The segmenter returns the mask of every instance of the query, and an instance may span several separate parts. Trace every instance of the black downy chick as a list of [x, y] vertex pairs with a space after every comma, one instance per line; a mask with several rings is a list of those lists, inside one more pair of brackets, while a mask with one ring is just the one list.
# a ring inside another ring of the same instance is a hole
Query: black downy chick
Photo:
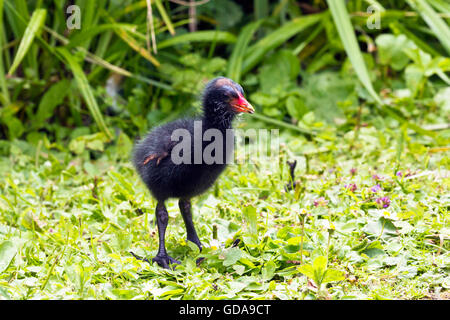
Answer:
[[[228, 78], [221, 77], [211, 80], [206, 86], [202, 97], [203, 115], [198, 118], [179, 119], [158, 127], [153, 130], [135, 146], [133, 153], [133, 162], [141, 178], [157, 201], [156, 216], [159, 238], [159, 250], [151, 262], [157, 262], [161, 267], [168, 268], [170, 264], [181, 263], [168, 255], [165, 246], [165, 233], [168, 222], [168, 214], [164, 202], [170, 198], [179, 198], [179, 207], [187, 230], [187, 239], [196, 244], [201, 251], [202, 246], [195, 229], [192, 219], [190, 199], [208, 190], [225, 168], [233, 150], [232, 148], [227, 148], [228, 143], [234, 143], [234, 136], [227, 134], [227, 129], [232, 129], [232, 121], [238, 113], [253, 113], [254, 109], [244, 97], [244, 93], [241, 86]], [[214, 156], [215, 162], [203, 159], [203, 153], [211, 142], [203, 137], [208, 128], [213, 130], [216, 134], [220, 132], [223, 141], [222, 148], [210, 153]], [[184, 133], [183, 139], [178, 140], [172, 136], [174, 131]], [[186, 142], [189, 148], [182, 149], [179, 144]], [[179, 157], [173, 160], [172, 152]], [[180, 157], [185, 160], [180, 164]]]

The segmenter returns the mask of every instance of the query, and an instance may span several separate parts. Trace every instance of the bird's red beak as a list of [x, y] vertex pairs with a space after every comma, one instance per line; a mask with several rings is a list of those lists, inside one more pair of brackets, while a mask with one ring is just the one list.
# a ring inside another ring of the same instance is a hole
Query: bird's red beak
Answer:
[[239, 97], [232, 102], [232, 106], [235, 111], [240, 113], [241, 112], [250, 113], [254, 113], [255, 111], [251, 104], [240, 94], [238, 92]]

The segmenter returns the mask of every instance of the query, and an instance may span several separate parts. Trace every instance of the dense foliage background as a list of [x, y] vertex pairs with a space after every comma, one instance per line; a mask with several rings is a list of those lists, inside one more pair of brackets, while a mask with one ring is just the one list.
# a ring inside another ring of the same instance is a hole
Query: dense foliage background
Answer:
[[[450, 108], [450, 4], [445, 0], [376, 0], [248, 1], [216, 0], [181, 1], [177, 0], [130, 1], [0, 0], [0, 277], [0, 297], [9, 298], [289, 298], [448, 298], [449, 278], [448, 155]], [[241, 83], [257, 112], [236, 124], [240, 128], [280, 128], [281, 156], [278, 167], [267, 170], [265, 164], [232, 166], [211, 192], [199, 198], [196, 217], [201, 240], [210, 245], [203, 254], [209, 257], [201, 267], [195, 266], [195, 248], [186, 243], [182, 222], [175, 203], [168, 206], [171, 218], [168, 247], [183, 264], [175, 271], [164, 271], [132, 258], [129, 249], [151, 258], [157, 247], [153, 222], [153, 202], [128, 162], [133, 141], [155, 125], [200, 111], [199, 94], [206, 81], [221, 74]], [[296, 190], [284, 190], [289, 177], [286, 161], [298, 160]], [[80, 29], [70, 29], [67, 23], [76, 24], [78, 16]], [[242, 240], [238, 247], [230, 247], [237, 237]]]

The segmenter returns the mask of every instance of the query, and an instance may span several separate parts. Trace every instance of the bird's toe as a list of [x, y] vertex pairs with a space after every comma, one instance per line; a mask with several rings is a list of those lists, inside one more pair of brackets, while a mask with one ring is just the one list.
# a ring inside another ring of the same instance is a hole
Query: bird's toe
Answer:
[[205, 259], [205, 257], [200, 257], [202, 258], [198, 258], [196, 261], [196, 265], [199, 266]]
[[163, 268], [167, 269], [172, 268], [170, 269], [175, 269], [176, 265], [181, 263], [177, 260], [167, 255], [157, 255], [156, 257], [152, 258], [152, 263], [155, 262], [160, 266]]

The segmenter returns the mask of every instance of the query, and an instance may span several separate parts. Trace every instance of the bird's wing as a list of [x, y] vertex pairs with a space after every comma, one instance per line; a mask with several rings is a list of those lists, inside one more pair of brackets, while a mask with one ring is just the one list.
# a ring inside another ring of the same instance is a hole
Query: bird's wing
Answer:
[[157, 159], [156, 164], [157, 165], [159, 165], [160, 161], [167, 157], [168, 155], [168, 153], [166, 152], [164, 152], [160, 154], [153, 154], [145, 158], [143, 162], [143, 165], [145, 165], [152, 160]]
[[171, 152], [173, 148], [177, 143], [178, 142], [170, 140], [165, 143], [162, 144], [160, 149], [156, 152], [154, 152], [146, 157], [142, 163], [144, 165], [145, 165], [151, 161], [156, 159], [156, 165], [159, 165], [161, 161], [171, 154]]
[[173, 122], [163, 126], [156, 129], [145, 139], [144, 144], [147, 143], [153, 147], [149, 148], [146, 148], [148, 151], [144, 153], [143, 159], [145, 159], [141, 162], [142, 166], [147, 164], [153, 160], [156, 160], [156, 165], [157, 165], [171, 154], [173, 149], [179, 142], [179, 140], [172, 140], [172, 135], [175, 129], [185, 129], [189, 133], [194, 130], [192, 129], [193, 123], [190, 119], [180, 119]]

